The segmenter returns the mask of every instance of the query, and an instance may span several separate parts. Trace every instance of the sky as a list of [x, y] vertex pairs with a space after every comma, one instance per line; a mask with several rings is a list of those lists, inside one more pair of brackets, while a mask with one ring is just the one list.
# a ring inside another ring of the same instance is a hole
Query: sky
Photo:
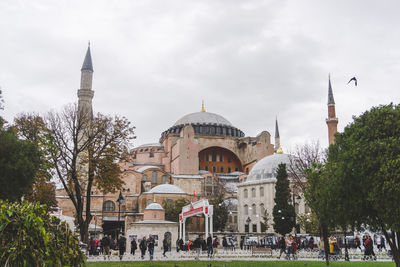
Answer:
[[[158, 141], [161, 134], [186, 114], [200, 111], [204, 99], [206, 111], [222, 115], [248, 136], [255, 136], [264, 130], [270, 132], [273, 143], [275, 118], [278, 117], [282, 148], [286, 153], [305, 143], [319, 141], [322, 147], [328, 146], [328, 131], [325, 121], [327, 114], [328, 76], [330, 72], [340, 132], [352, 121], [352, 117], [380, 104], [398, 103], [400, 96], [400, 30], [399, 1], [339, 0], [332, 1], [308, 0], [246, 1], [230, 0], [222, 1], [108, 0], [79, 1], [71, 0], [1, 0], [0, 5], [0, 85], [5, 103], [0, 115], [12, 122], [14, 117], [23, 112], [46, 113], [51, 110], [59, 110], [66, 104], [77, 102], [77, 92], [80, 82], [80, 71], [90, 39], [94, 73], [93, 88], [94, 92], [93, 111], [111, 115], [117, 114], [128, 118], [136, 128], [135, 146]], [[358, 78], [358, 87], [346, 83], [354, 76]]]

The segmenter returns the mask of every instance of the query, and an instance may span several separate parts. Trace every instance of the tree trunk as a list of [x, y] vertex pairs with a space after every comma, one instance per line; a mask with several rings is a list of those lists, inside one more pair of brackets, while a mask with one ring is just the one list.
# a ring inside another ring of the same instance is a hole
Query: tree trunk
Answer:
[[350, 261], [348, 251], [347, 241], [346, 234], [346, 230], [344, 230], [344, 237], [345, 253], [345, 261]]
[[329, 249], [328, 234], [328, 230], [327, 226], [323, 223], [321, 225], [322, 233], [324, 240], [324, 249], [326, 265], [328, 266], [329, 264]]
[[[399, 244], [400, 240], [399, 239], [399, 232], [392, 232], [392, 234], [390, 236], [385, 229], [383, 232], [388, 242], [391, 249], [393, 260], [395, 261], [396, 267], [400, 267], [400, 261]], [[397, 244], [396, 241], [396, 234], [397, 236]]]

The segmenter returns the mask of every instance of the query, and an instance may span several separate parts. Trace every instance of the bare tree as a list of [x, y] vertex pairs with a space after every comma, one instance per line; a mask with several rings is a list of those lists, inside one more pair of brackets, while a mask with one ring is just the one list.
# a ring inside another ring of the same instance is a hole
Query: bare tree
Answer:
[[91, 192], [96, 188], [104, 193], [113, 192], [122, 186], [123, 182], [120, 176], [121, 172], [118, 162], [126, 156], [130, 142], [134, 138], [134, 127], [130, 127], [130, 123], [126, 118], [112, 117], [97, 114], [94, 118], [90, 113], [78, 111], [77, 105], [68, 105], [60, 112], [50, 112], [45, 119], [49, 143], [50, 158], [54, 166], [57, 177], [61, 182], [65, 191], [73, 203], [76, 213], [76, 218], [80, 233], [81, 240], [88, 242], [88, 230], [89, 224], [92, 219], [91, 212]]
[[316, 142], [307, 143], [302, 146], [297, 146], [295, 152], [291, 154], [295, 157], [290, 157], [290, 164], [288, 165], [288, 169], [289, 175], [292, 179], [294, 183], [294, 189], [300, 189], [303, 193], [305, 190], [308, 170], [312, 167], [313, 163], [317, 163], [324, 162], [326, 158], [326, 153], [321, 147], [318, 141], [314, 141]]

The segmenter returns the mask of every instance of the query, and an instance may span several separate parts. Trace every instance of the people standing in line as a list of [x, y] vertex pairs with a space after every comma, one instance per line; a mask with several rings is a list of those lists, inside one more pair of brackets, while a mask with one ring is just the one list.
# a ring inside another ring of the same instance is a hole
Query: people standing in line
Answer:
[[164, 254], [169, 251], [169, 246], [167, 237], [164, 237], [163, 242], [163, 256], [166, 257], [168, 257]]
[[141, 252], [141, 259], [144, 259], [146, 253], [147, 247], [147, 241], [145, 235], [140, 242], [139, 244], [139, 248]]
[[211, 258], [213, 254], [213, 242], [211, 234], [209, 234], [209, 236], [207, 238], [206, 244], [207, 248], [207, 252], [208, 258]]
[[151, 234], [150, 234], [148, 239], [147, 240], [147, 245], [149, 253], [150, 260], [153, 260], [154, 249], [155, 241]]
[[123, 234], [121, 234], [118, 240], [118, 243], [119, 255], [121, 261], [126, 250], [126, 239]]
[[196, 255], [195, 260], [199, 260], [201, 249], [201, 245], [202, 241], [199, 235], [195, 240], [193, 244], [194, 248], [196, 248]]
[[137, 248], [137, 243], [135, 238], [133, 238], [131, 242], [131, 254], [134, 255], [135, 255], [135, 251]]

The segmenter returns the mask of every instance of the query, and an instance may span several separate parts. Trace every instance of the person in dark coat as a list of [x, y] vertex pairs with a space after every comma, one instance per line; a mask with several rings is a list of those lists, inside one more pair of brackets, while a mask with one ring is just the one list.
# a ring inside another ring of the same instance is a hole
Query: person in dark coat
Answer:
[[110, 237], [105, 235], [103, 238], [102, 237], [101, 244], [103, 249], [104, 261], [106, 258], [107, 255], [109, 259], [110, 257]]
[[123, 234], [119, 237], [118, 242], [118, 246], [119, 250], [120, 260], [122, 260], [122, 258], [126, 250], [126, 239]]
[[163, 242], [163, 256], [166, 257], [165, 253], [169, 251], [169, 246], [168, 241], [166, 237], [164, 237]]
[[134, 255], [135, 255], [135, 251], [137, 248], [137, 243], [135, 238], [133, 238], [131, 242], [131, 254]]
[[213, 254], [213, 242], [211, 234], [209, 234], [209, 237], [208, 235], [206, 243], [207, 249], [208, 258], [211, 258]]
[[202, 238], [201, 240], [200, 236], [196, 238], [193, 244], [193, 246], [196, 250], [196, 255], [195, 259], [198, 260], [199, 260], [200, 252], [201, 252], [201, 248]]
[[143, 238], [140, 243], [139, 246], [140, 251], [141, 249], [141, 259], [144, 259], [145, 253], [146, 255], [147, 246], [147, 242], [146, 237], [143, 237]]
[[153, 255], [154, 251], [155, 241], [151, 234], [150, 234], [148, 239], [147, 240], [147, 245], [150, 257], [150, 260], [153, 260]]

